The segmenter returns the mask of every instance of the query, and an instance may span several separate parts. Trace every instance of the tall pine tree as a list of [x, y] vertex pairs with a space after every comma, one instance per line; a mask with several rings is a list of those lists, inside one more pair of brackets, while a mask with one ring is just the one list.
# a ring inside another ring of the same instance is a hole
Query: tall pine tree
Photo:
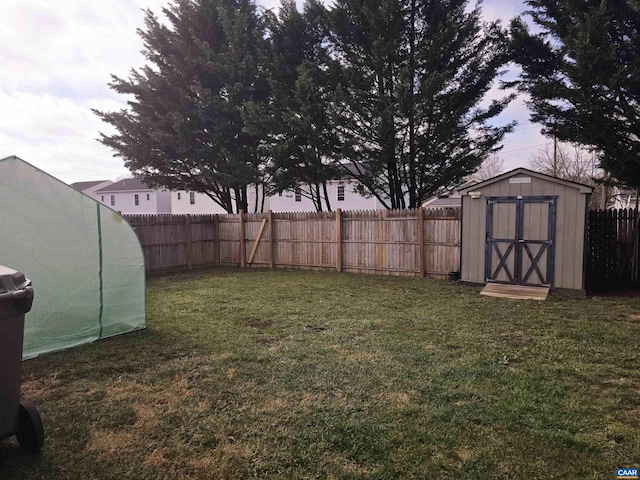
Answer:
[[346, 156], [356, 163], [355, 177], [361, 182], [363, 192], [377, 197], [388, 208], [419, 207], [425, 199], [442, 190], [457, 185], [466, 176], [474, 172], [487, 157], [501, 148], [500, 142], [513, 125], [494, 127], [488, 122], [501, 113], [512, 98], [508, 96], [481, 106], [486, 94], [508, 59], [508, 40], [497, 24], [482, 25], [479, 7], [468, 12], [466, 0], [339, 0], [332, 12], [333, 34], [329, 41], [332, 54], [343, 66], [336, 90], [342, 94], [340, 131]]
[[522, 74], [516, 85], [530, 95], [531, 120], [543, 124], [547, 133], [565, 141], [578, 143], [589, 147], [599, 154], [601, 166], [624, 184], [640, 188], [640, 65], [640, 10], [636, 1], [620, 0], [530, 0], [526, 2], [531, 9], [527, 12], [537, 29], [535, 34], [521, 18], [512, 21], [511, 29], [515, 61], [522, 66]]
[[295, 0], [282, 0], [278, 16], [270, 15], [269, 54], [270, 79], [272, 91], [271, 115], [266, 137], [272, 161], [271, 168], [275, 189], [280, 191], [295, 188], [304, 196], [311, 199], [317, 211], [332, 210], [331, 202], [327, 192], [327, 182], [338, 174], [331, 164], [337, 157], [339, 145], [334, 123], [334, 98], [329, 80], [330, 60], [322, 44], [327, 26], [327, 10], [318, 0], [307, 0], [302, 13], [298, 11]]
[[408, 25], [400, 0], [339, 0], [331, 12], [332, 30], [329, 40], [329, 48], [332, 55], [340, 64], [341, 68], [333, 78], [336, 86], [340, 119], [338, 126], [345, 159], [350, 160], [350, 164], [342, 163], [346, 174], [352, 174], [359, 182], [361, 193], [375, 196], [386, 208], [404, 208], [406, 188], [399, 177], [399, 165], [402, 149], [400, 144], [398, 90], [401, 82], [399, 75], [404, 62], [404, 38]]
[[150, 11], [146, 12], [145, 29], [140, 31], [148, 63], [125, 79], [113, 76], [110, 85], [116, 92], [130, 96], [127, 109], [113, 112], [95, 111], [101, 119], [115, 128], [116, 133], [109, 135], [101, 134], [101, 142], [112, 148], [136, 176], [155, 186], [199, 191], [206, 194], [229, 212], [240, 209], [247, 210], [247, 186], [260, 183], [265, 165], [257, 150], [258, 139], [247, 127], [245, 120], [247, 110], [269, 99], [269, 87], [260, 62], [264, 38], [263, 29], [252, 0], [176, 0], [163, 12], [169, 23], [165, 25]]

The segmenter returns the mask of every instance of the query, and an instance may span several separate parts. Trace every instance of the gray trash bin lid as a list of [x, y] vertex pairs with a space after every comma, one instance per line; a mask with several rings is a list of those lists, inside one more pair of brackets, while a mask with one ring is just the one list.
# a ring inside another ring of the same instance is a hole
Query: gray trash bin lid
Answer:
[[25, 313], [31, 310], [33, 298], [33, 291], [30, 280], [26, 278], [23, 273], [5, 266], [0, 265], [0, 303], [11, 302], [16, 302], [16, 309], [21, 313]]

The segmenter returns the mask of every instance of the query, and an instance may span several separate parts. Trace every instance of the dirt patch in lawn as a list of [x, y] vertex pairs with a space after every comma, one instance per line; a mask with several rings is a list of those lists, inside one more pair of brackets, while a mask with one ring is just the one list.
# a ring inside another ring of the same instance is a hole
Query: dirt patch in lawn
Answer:
[[241, 323], [247, 326], [258, 329], [265, 329], [273, 326], [273, 321], [269, 319], [266, 319], [258, 317], [249, 317], [244, 319], [243, 319]]

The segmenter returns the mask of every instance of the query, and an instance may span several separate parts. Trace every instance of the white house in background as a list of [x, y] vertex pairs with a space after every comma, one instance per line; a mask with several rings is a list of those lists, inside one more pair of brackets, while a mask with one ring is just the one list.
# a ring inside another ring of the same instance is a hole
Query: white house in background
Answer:
[[[377, 198], [373, 197], [367, 198], [356, 192], [354, 187], [358, 184], [355, 180], [345, 179], [343, 180], [333, 180], [327, 182], [327, 193], [332, 211], [338, 209], [345, 210], [385, 210], [385, 208]], [[269, 197], [270, 204], [272, 212], [308, 212], [317, 211], [311, 199], [304, 196], [300, 188], [295, 188], [297, 189], [284, 191]]]
[[480, 183], [481, 179], [472, 176], [470, 179], [458, 186], [455, 190], [448, 194], [444, 195], [437, 195], [430, 198], [423, 202], [422, 206], [425, 208], [450, 208], [461, 207], [461, 199], [460, 190], [477, 183]]
[[96, 191], [96, 199], [105, 205], [123, 214], [171, 214], [171, 193], [167, 190], [156, 190], [149, 187], [140, 180], [133, 178], [121, 180]]
[[99, 181], [77, 182], [70, 185], [73, 188], [87, 195], [97, 201], [96, 191], [112, 184], [113, 182], [109, 180], [101, 180]]
[[[357, 192], [356, 188], [358, 184], [356, 179], [345, 177], [327, 181], [327, 194], [331, 209], [352, 210], [384, 210], [386, 209], [380, 201], [375, 197], [366, 197]], [[303, 190], [307, 190], [310, 188], [306, 185], [303, 189], [297, 188], [290, 190], [286, 190], [269, 197], [270, 207], [273, 212], [308, 212], [315, 211], [316, 209], [312, 200], [304, 195]], [[356, 174], [356, 168], [353, 163], [348, 163], [343, 166], [354, 174]]]
[[182, 190], [176, 191], [170, 191], [166, 189], [153, 189], [139, 179], [129, 178], [111, 184], [95, 191], [95, 199], [115, 210], [123, 214], [135, 215], [156, 214], [222, 214], [226, 213], [223, 209], [204, 194], [200, 193]]
[[178, 191], [171, 191], [171, 214], [225, 214], [227, 213], [221, 206], [217, 204], [209, 197], [205, 194], [191, 191], [180, 190]]

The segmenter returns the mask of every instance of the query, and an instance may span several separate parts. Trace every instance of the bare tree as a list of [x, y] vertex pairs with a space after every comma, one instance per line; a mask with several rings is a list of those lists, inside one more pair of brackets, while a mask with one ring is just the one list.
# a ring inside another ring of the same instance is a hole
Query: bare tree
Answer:
[[532, 170], [566, 180], [584, 184], [594, 187], [594, 191], [591, 197], [590, 208], [599, 208], [603, 209], [610, 205], [613, 199], [612, 182], [611, 176], [600, 168], [596, 154], [576, 144], [560, 143], [555, 143], [539, 150], [529, 161], [528, 167]]
[[535, 171], [567, 180], [587, 184], [592, 184], [592, 178], [602, 176], [602, 171], [598, 168], [596, 156], [578, 145], [572, 144], [560, 143], [556, 145], [550, 145], [538, 150], [538, 153], [531, 158], [528, 165], [530, 169]]
[[504, 164], [504, 159], [500, 157], [496, 154], [492, 154], [482, 163], [478, 169], [470, 178], [479, 181], [483, 181], [494, 177], [499, 175], [505, 171]]

